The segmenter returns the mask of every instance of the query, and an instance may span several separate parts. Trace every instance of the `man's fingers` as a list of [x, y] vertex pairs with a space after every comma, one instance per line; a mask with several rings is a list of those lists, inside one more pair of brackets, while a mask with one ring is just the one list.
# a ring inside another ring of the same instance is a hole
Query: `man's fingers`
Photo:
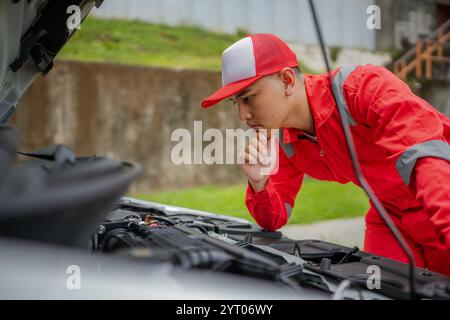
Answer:
[[248, 153], [251, 157], [252, 160], [254, 160], [256, 161], [249, 164], [256, 164], [258, 163], [257, 158], [258, 160], [258, 152], [254, 145], [249, 145], [249, 148]]
[[270, 138], [269, 140], [266, 138], [261, 138], [260, 136], [260, 139], [253, 137], [249, 139], [249, 142], [247, 146], [246, 147], [250, 145], [254, 146], [257, 150], [262, 152], [267, 153], [267, 146], [268, 146], [270, 142]]
[[251, 153], [246, 152], [242, 154], [242, 164], [249, 164], [254, 165], [258, 163], [256, 156], [255, 156]]
[[250, 145], [249, 148], [249, 154], [252, 155], [253, 159], [255, 159], [258, 161], [254, 163], [254, 164], [258, 163], [264, 166], [266, 166], [270, 164], [270, 158], [268, 157], [266, 147], [260, 145], [259, 150], [259, 151], [252, 145]]
[[257, 151], [255, 147], [253, 145], [249, 145], [247, 150], [243, 150], [238, 156], [238, 164], [253, 164], [251, 165], [259, 164], [263, 166], [267, 166], [270, 162], [270, 158], [266, 156], [266, 155], [262, 153]]
[[257, 158], [252, 155], [253, 154], [248, 154], [248, 164], [256, 164], [258, 163]]
[[261, 141], [267, 141], [267, 135], [265, 131], [266, 130], [260, 130], [258, 133], [258, 140]]
[[248, 146], [252, 145], [253, 146], [256, 148], [258, 148], [258, 141], [256, 137], [253, 137], [249, 139], [249, 141]]
[[257, 158], [257, 153], [255, 148], [251, 146], [250, 150], [248, 150], [246, 149], [239, 153], [237, 158], [238, 162], [238, 164], [256, 164], [258, 163]]
[[[272, 153], [271, 136], [269, 139], [264, 131], [265, 130], [260, 130], [256, 136], [252, 136], [245, 145], [241, 155], [238, 158], [239, 164], [260, 164], [266, 166], [270, 164], [272, 159], [271, 158]], [[246, 156], [245, 153], [248, 153], [251, 157]]]

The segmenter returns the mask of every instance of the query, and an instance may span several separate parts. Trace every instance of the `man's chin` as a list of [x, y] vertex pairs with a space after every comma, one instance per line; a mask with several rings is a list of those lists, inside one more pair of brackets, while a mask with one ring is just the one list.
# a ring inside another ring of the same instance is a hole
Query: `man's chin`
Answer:
[[276, 128], [271, 128], [260, 126], [259, 126], [251, 128], [254, 130], [259, 134], [259, 133], [264, 132], [268, 138], [270, 138], [273, 132], [273, 130], [279, 130]]

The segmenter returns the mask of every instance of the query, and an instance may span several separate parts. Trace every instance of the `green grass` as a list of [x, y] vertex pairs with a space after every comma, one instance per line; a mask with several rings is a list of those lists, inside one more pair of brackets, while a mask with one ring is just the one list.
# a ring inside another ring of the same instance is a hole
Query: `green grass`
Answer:
[[[352, 184], [348, 184], [344, 185], [332, 182], [324, 182], [311, 179], [304, 180], [302, 188], [297, 197], [296, 204], [288, 224], [304, 224], [322, 220], [352, 217], [363, 216], [368, 208], [368, 200], [362, 190]], [[171, 192], [161, 192], [146, 194], [132, 195], [140, 199], [218, 213], [253, 220], [245, 207], [244, 200], [246, 186], [238, 185], [231, 186], [207, 186]]]
[[[193, 27], [172, 27], [135, 21], [131, 21], [112, 19], [101, 19], [90, 17], [86, 20], [60, 53], [59, 58], [84, 61], [109, 62], [178, 68], [221, 70], [221, 55], [223, 50], [242, 37], [242, 33], [233, 35], [221, 33], [209, 32], [201, 28]], [[307, 68], [300, 66], [304, 72], [309, 73]]]

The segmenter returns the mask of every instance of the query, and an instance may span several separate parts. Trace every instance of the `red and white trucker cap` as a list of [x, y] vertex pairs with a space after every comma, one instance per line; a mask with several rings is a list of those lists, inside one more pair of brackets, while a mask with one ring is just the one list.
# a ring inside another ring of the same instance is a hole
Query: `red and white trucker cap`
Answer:
[[222, 55], [222, 88], [207, 98], [202, 101], [202, 107], [207, 108], [216, 104], [222, 100], [239, 92], [262, 77], [275, 73], [286, 67], [296, 67], [298, 63], [295, 53], [289, 48], [287, 44], [277, 37], [271, 34], [252, 34], [236, 42], [225, 50]]

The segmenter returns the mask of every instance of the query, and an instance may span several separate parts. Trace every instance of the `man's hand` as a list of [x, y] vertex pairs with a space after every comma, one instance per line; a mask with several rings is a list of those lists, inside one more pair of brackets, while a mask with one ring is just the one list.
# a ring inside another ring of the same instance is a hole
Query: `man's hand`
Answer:
[[264, 130], [260, 130], [256, 136], [250, 138], [249, 142], [238, 156], [239, 162], [238, 162], [241, 169], [247, 177], [249, 182], [253, 188], [254, 192], [258, 192], [264, 189], [265, 186], [270, 175], [266, 173], [272, 164], [273, 165], [271, 157], [271, 152], [275, 152], [270, 147], [272, 138], [268, 130], [269, 136], [268, 138]]

